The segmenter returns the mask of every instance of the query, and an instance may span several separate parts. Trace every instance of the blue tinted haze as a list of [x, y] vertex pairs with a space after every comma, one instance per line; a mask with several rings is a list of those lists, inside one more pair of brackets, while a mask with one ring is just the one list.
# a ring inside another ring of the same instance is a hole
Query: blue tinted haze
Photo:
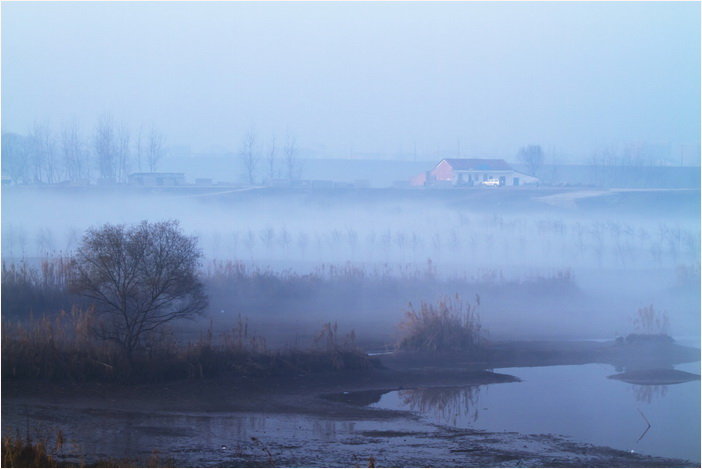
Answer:
[[432, 3], [347, 3], [36, 2], [2, 4], [2, 130], [25, 133], [35, 121], [49, 120], [55, 128], [75, 117], [84, 129], [93, 129], [98, 115], [108, 112], [133, 127], [155, 124], [164, 132], [170, 144], [189, 145], [193, 152], [237, 149], [245, 132], [252, 128], [262, 136], [291, 134], [318, 156], [415, 154], [429, 159], [439, 151], [459, 151], [471, 155], [513, 156], [521, 145], [539, 143], [567, 159], [584, 159], [597, 148], [646, 142], [680, 147], [700, 144], [700, 6], [698, 2]]

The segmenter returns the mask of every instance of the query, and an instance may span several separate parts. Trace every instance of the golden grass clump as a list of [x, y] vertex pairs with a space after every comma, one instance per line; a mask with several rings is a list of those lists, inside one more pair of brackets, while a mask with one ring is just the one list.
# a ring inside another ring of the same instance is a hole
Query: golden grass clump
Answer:
[[458, 294], [441, 300], [436, 304], [422, 302], [418, 311], [411, 303], [400, 326], [404, 334], [398, 345], [399, 350], [438, 352], [456, 352], [473, 351], [480, 348], [484, 339], [479, 316], [477, 312], [480, 300], [477, 294], [475, 304], [464, 302]]
[[2, 467], [58, 467], [57, 462], [48, 452], [46, 444], [40, 441], [35, 443], [30, 440], [24, 440], [20, 438], [8, 437], [2, 437]]

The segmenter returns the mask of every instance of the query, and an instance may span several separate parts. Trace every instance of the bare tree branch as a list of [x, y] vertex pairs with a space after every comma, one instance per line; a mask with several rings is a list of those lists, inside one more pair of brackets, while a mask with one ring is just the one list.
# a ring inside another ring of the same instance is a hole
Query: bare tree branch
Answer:
[[530, 145], [519, 149], [518, 157], [527, 167], [530, 174], [535, 176], [538, 170], [543, 166], [544, 158], [543, 150], [540, 145]]
[[244, 137], [240, 152], [241, 157], [242, 157], [248, 183], [254, 185], [258, 166], [259, 156], [255, 148], [256, 144], [256, 136], [254, 131], [250, 130]]
[[70, 288], [94, 302], [95, 310], [103, 319], [103, 328], [101, 335], [119, 343], [131, 361], [133, 351], [141, 344], [145, 333], [151, 331], [172, 320], [192, 317], [203, 312], [208, 304], [204, 289], [196, 273], [201, 254], [196, 245], [196, 240], [182, 234], [176, 220], [152, 224], [145, 222], [129, 228], [122, 225], [108, 225], [87, 232], [73, 260], [74, 271]]
[[107, 114], [100, 117], [95, 133], [94, 140], [95, 155], [97, 160], [100, 178], [107, 181], [114, 181], [116, 176], [116, 148], [114, 124], [111, 116]]
[[164, 136], [154, 127], [152, 127], [148, 137], [146, 152], [148, 167], [150, 172], [156, 172], [159, 163], [163, 157], [164, 151]]

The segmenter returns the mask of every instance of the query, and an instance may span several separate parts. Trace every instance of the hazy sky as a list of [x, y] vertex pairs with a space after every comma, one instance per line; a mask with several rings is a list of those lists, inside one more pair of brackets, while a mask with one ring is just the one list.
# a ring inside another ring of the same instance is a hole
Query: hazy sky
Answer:
[[420, 157], [461, 148], [462, 156], [512, 157], [520, 146], [535, 142], [571, 158], [587, 157], [597, 147], [647, 142], [683, 146], [700, 141], [700, 2], [466, 3], [272, 3], [186, 2], [124, 3], [2, 2], [2, 130], [26, 133], [34, 121], [48, 120], [56, 131], [68, 119], [77, 118], [85, 134], [92, 133], [98, 115], [108, 112], [134, 129], [141, 124], [161, 127], [170, 144], [188, 145], [196, 152], [217, 148], [237, 150], [246, 131], [253, 128], [263, 141], [293, 133], [301, 145], [330, 156], [370, 153], [386, 156], [417, 151]]

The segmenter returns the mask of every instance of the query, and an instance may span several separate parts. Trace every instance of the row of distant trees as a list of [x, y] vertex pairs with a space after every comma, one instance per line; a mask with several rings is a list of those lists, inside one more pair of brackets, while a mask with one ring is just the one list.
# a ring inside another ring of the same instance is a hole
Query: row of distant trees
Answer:
[[12, 133], [4, 133], [2, 137], [2, 171], [16, 182], [25, 184], [38, 183], [57, 183], [63, 181], [85, 181], [95, 177], [106, 181], [126, 182], [128, 174], [135, 170], [155, 171], [165, 152], [163, 134], [153, 126], [147, 129], [142, 125], [133, 133], [124, 122], [116, 122], [111, 115], [106, 114], [99, 117], [93, 131], [82, 132], [76, 120], [65, 122], [58, 131], [53, 131], [48, 122], [34, 124], [27, 135]]
[[[640, 168], [669, 163], [674, 161], [669, 148], [664, 145], [630, 145], [620, 149], [612, 148], [603, 148], [595, 151], [587, 161], [587, 165], [591, 167], [599, 182], [600, 173], [612, 173], [611, 168]], [[545, 153], [540, 145], [532, 144], [520, 148], [517, 154], [517, 160], [525, 166], [528, 173], [536, 176], [544, 166], [545, 160]], [[682, 159], [679, 164], [682, 166]]]
[[239, 156], [242, 158], [246, 181], [251, 185], [260, 180], [272, 181], [278, 179], [293, 181], [301, 178], [302, 170], [302, 164], [297, 152], [296, 140], [293, 136], [287, 135], [281, 147], [277, 144], [275, 134], [267, 144], [260, 142], [255, 132], [251, 130], [245, 134], [240, 147]]
[[[109, 113], [99, 117], [93, 129], [86, 131], [81, 130], [76, 120], [65, 122], [58, 130], [52, 129], [48, 122], [36, 122], [26, 135], [14, 133], [2, 133], [2, 172], [19, 184], [32, 184], [86, 181], [96, 178], [106, 181], [122, 183], [127, 182], [128, 174], [134, 171], [156, 171], [165, 153], [165, 140], [163, 134], [155, 127], [146, 128], [142, 125], [134, 132], [123, 122], [117, 122]], [[238, 155], [243, 164], [245, 180], [251, 184], [261, 181], [272, 181], [278, 179], [293, 181], [301, 178], [302, 168], [295, 137], [288, 134], [280, 145], [274, 136], [266, 143], [251, 129], [243, 137]]]

